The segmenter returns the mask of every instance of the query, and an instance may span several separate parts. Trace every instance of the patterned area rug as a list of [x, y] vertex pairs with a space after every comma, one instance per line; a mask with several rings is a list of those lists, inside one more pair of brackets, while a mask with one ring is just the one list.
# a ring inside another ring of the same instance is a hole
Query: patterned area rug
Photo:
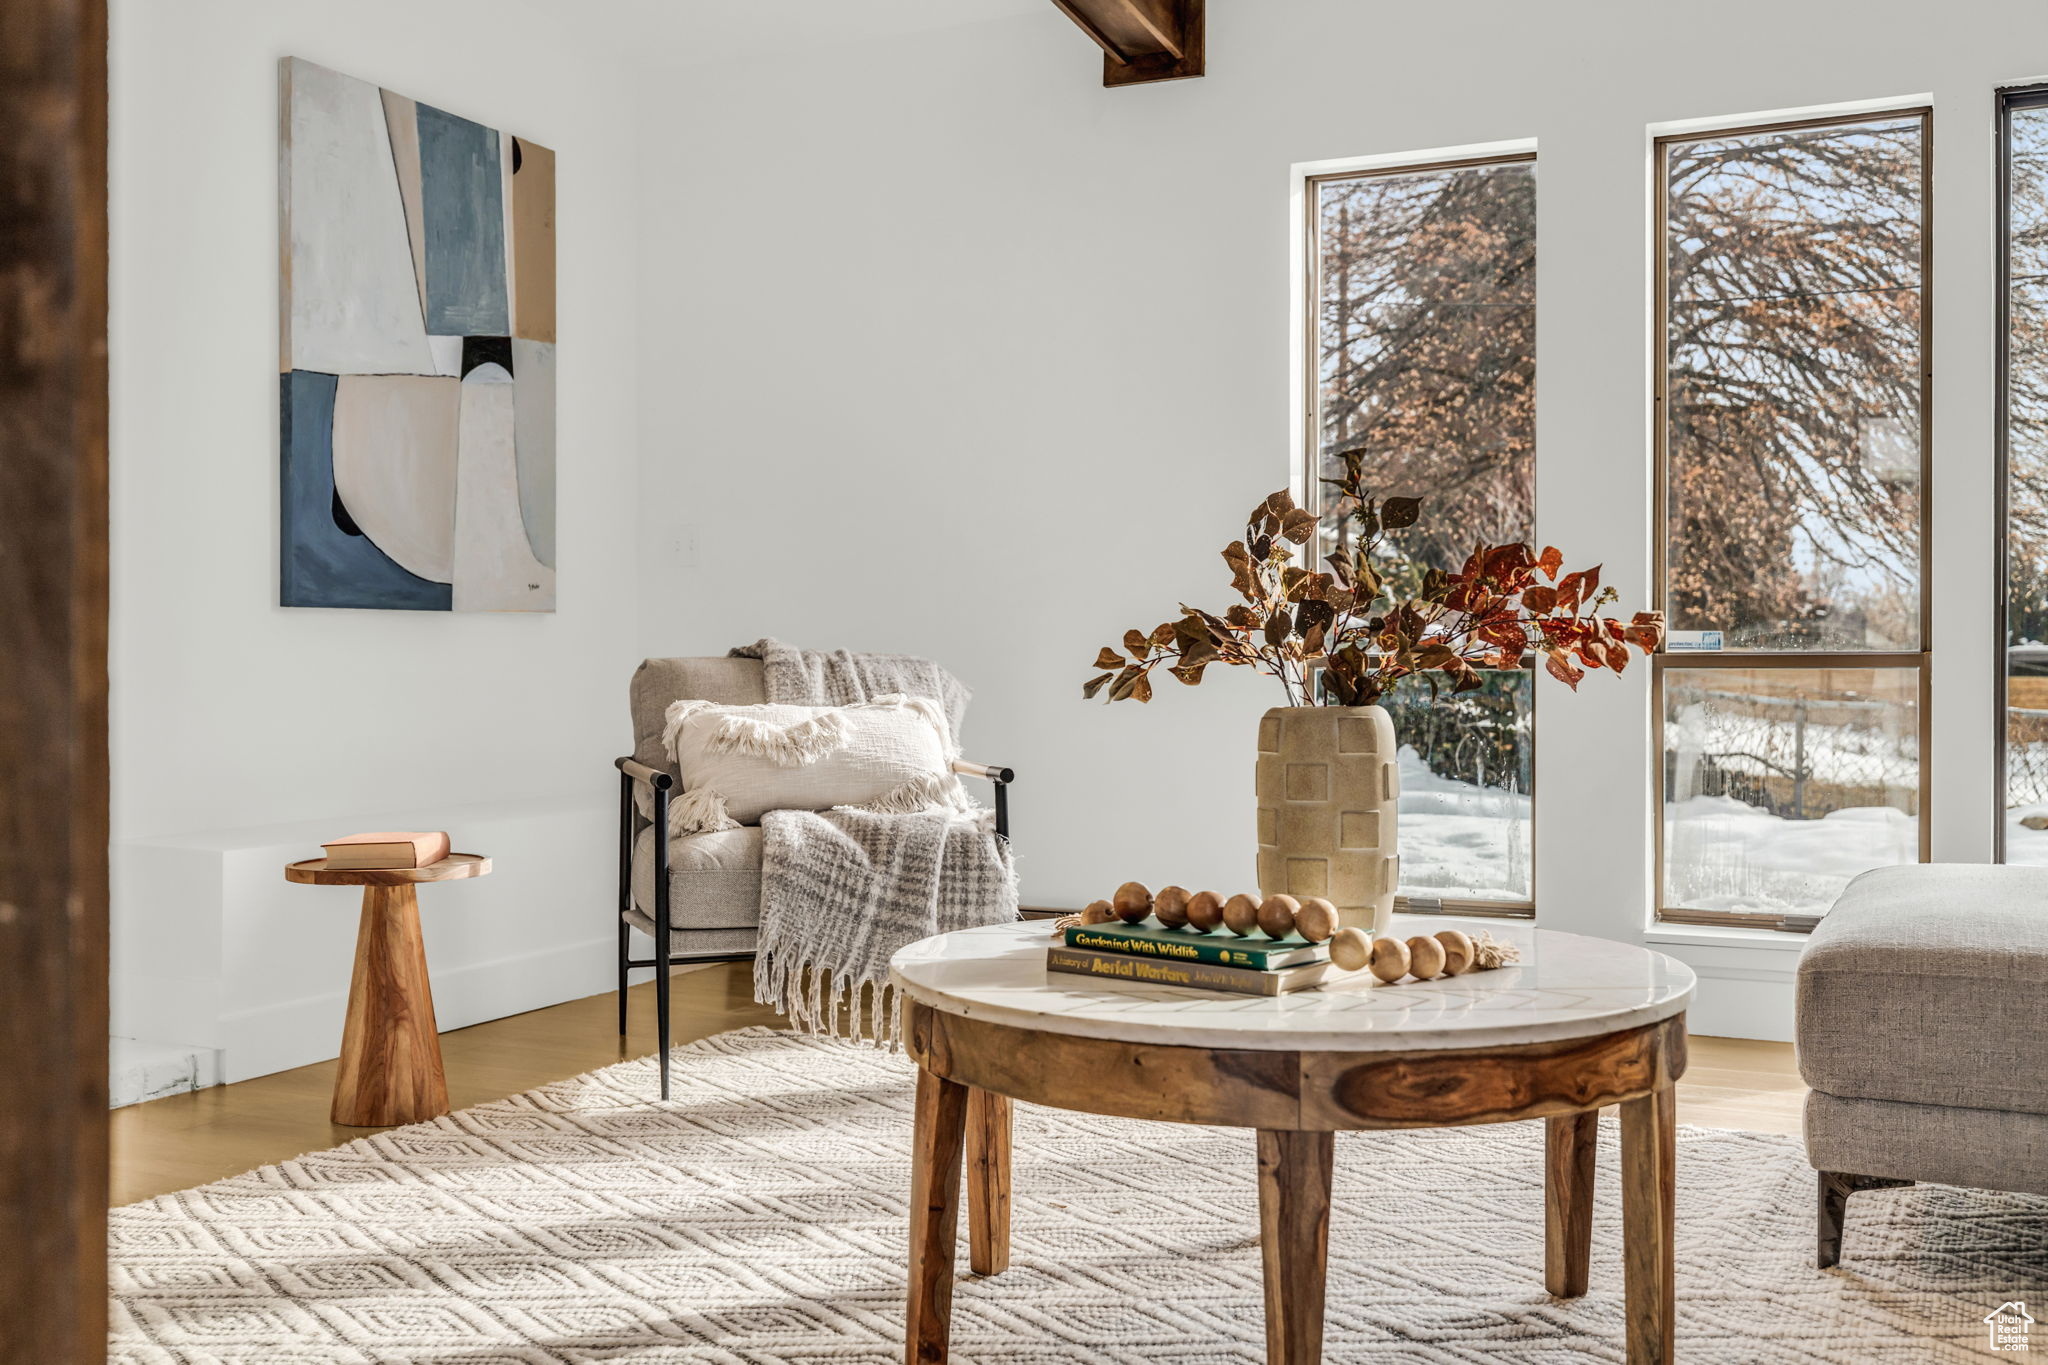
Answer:
[[[659, 1104], [652, 1058], [623, 1064], [498, 1102], [119, 1210], [112, 1217], [115, 1362], [515, 1365], [607, 1361], [783, 1365], [901, 1360], [912, 1068], [900, 1055], [752, 1029], [678, 1049], [676, 1100]], [[1263, 1358], [1254, 1158], [1249, 1133], [1097, 1118], [1020, 1105], [1016, 1122], [1013, 1269], [984, 1281], [964, 1274], [955, 1292], [954, 1356], [964, 1362], [1217, 1365]], [[2008, 1300], [2048, 1301], [2048, 1200], [1931, 1187], [1855, 1197], [1842, 1270], [1812, 1269], [1812, 1174], [1790, 1138], [1683, 1128], [1679, 1145], [1678, 1352], [1685, 1362], [1922, 1362], [1975, 1359], [1985, 1352], [1984, 1316]], [[1603, 1130], [1591, 1294], [1565, 1303], [1542, 1292], [1541, 1125], [1339, 1136], [1327, 1320], [1327, 1361], [1573, 1364], [1623, 1360], [1616, 1131]]]

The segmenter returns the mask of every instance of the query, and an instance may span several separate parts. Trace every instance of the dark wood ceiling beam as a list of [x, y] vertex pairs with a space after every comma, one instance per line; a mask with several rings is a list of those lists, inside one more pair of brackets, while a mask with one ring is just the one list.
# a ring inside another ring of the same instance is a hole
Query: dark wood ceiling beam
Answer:
[[1053, 0], [1054, 4], [1104, 50], [1104, 86], [1129, 85], [1202, 76], [1205, 68], [1205, 0]]
[[1178, 36], [1180, 22], [1173, 0], [1121, 0], [1122, 6], [1132, 21], [1157, 48], [1178, 60], [1185, 54]]

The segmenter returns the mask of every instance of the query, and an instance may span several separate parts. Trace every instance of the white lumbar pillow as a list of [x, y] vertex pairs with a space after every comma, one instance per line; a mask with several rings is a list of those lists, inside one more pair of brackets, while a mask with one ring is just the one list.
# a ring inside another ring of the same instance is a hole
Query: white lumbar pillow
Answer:
[[738, 706], [691, 700], [673, 702], [665, 713], [664, 745], [681, 778], [682, 792], [671, 805], [671, 836], [753, 825], [769, 810], [820, 810], [847, 807], [887, 813], [911, 813], [939, 805], [967, 809], [967, 800], [950, 768], [955, 749], [943, 711], [929, 700], [893, 694], [841, 708], [767, 704]]

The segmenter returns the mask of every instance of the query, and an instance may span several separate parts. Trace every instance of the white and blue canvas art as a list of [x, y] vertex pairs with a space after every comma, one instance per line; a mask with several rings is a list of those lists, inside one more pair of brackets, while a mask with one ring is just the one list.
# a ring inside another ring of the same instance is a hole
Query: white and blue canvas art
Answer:
[[281, 68], [281, 601], [284, 606], [449, 611], [553, 611], [555, 603], [555, 154], [544, 147], [294, 57]]

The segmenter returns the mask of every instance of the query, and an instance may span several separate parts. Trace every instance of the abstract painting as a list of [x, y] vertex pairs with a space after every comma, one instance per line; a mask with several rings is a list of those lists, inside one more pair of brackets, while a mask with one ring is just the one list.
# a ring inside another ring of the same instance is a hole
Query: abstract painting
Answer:
[[281, 68], [281, 601], [284, 606], [456, 611], [553, 611], [555, 603], [555, 168], [552, 150], [302, 60], [287, 57]]

